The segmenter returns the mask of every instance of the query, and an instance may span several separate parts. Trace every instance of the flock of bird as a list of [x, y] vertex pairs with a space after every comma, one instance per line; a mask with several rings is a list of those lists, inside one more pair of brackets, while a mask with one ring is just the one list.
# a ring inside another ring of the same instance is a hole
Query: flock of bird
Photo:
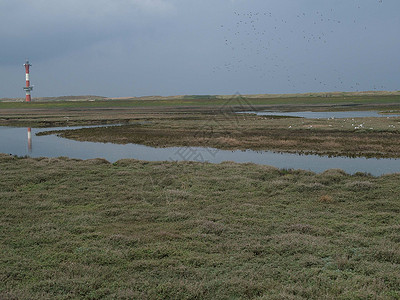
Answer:
[[[305, 85], [312, 80], [321, 87], [338, 90], [349, 90], [358, 91], [361, 85], [358, 81], [349, 82], [337, 68], [329, 68], [325, 74], [312, 74], [313, 70], [307, 70], [307, 62], [297, 62], [298, 58], [309, 53], [321, 53], [321, 57], [316, 59], [323, 59], [322, 53], [327, 53], [339, 47], [340, 36], [348, 26], [358, 26], [358, 30], [366, 30], [368, 35], [368, 27], [362, 23], [358, 24], [356, 16], [350, 19], [340, 19], [333, 8], [325, 11], [301, 12], [285, 19], [271, 12], [234, 12], [234, 23], [220, 25], [220, 30], [223, 35], [227, 55], [224, 63], [211, 69], [213, 73], [226, 72], [240, 73], [244, 71], [249, 72], [266, 80], [275, 78], [287, 81], [287, 86], [295, 90], [301, 85]], [[370, 89], [379, 90], [386, 89], [384, 85], [375, 85]], [[304, 65], [304, 70], [299, 72], [299, 63]], [[382, 0], [377, 1], [382, 4]], [[360, 9], [360, 5], [355, 8]]]

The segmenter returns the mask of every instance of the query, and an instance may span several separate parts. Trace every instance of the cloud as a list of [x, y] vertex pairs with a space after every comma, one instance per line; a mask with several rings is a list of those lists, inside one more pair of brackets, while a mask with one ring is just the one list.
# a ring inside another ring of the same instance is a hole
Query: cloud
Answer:
[[162, 0], [115, 0], [111, 1], [107, 0], [69, 0], [65, 1], [43, 0], [37, 0], [33, 1], [27, 0], [15, 0], [11, 1], [7, 0], [0, 0], [0, 15], [4, 16], [9, 15], [10, 12], [13, 13], [25, 11], [31, 11], [42, 12], [45, 14], [52, 14], [56, 15], [63, 14], [73, 14], [79, 16], [90, 16], [111, 15], [117, 13], [123, 13], [130, 10], [138, 9], [143, 13], [159, 14], [160, 13], [167, 13], [174, 9], [174, 5], [172, 1]]
[[0, 1], [0, 39], [2, 43], [0, 50], [0, 65], [14, 64], [27, 56], [39, 60], [62, 55], [74, 49], [84, 48], [104, 40], [126, 35], [131, 35], [140, 28], [147, 30], [173, 15], [176, 11], [173, 2], [165, 0], [76, 0], [61, 1], [47, 0], [38, 0], [32, 1], [22, 0]]
[[87, 26], [94, 24], [101, 24], [111, 20], [115, 22], [130, 20], [131, 22], [140, 21], [144, 19], [168, 15], [174, 12], [175, 8], [171, 1], [161, 0], [115, 0], [111, 1], [107, 0], [71, 0], [65, 1], [43, 0], [28, 1], [24, 0], [0, 1], [0, 33], [5, 34], [10, 33], [14, 35], [23, 32], [29, 32], [44, 26], [50, 28], [54, 25], [70, 22], [72, 26], [74, 21]]
[[154, 13], [163, 13], [172, 11], [175, 9], [174, 5], [170, 2], [165, 1], [161, 0], [131, 0], [132, 3], [138, 7], [141, 7], [144, 11]]

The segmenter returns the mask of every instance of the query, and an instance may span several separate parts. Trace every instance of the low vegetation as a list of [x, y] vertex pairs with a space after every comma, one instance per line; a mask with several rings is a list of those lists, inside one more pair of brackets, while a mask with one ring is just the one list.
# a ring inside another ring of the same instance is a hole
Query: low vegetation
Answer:
[[74, 109], [79, 108], [94, 109], [114, 107], [114, 108], [147, 107], [153, 108], [162, 107], [195, 107], [222, 106], [227, 104], [232, 105], [243, 105], [243, 103], [254, 106], [277, 105], [325, 105], [329, 104], [344, 105], [359, 105], [374, 104], [388, 105], [396, 103], [400, 100], [400, 93], [396, 92], [372, 92], [370, 93], [327, 93], [305, 94], [269, 95], [247, 95], [243, 96], [239, 95], [217, 96], [210, 95], [196, 96], [149, 97], [137, 98], [107, 98], [96, 96], [75, 96], [51, 98], [39, 98], [29, 103], [7, 99], [0, 100], [0, 109]]
[[0, 154], [0, 220], [1, 226], [0, 299], [294, 299], [398, 299], [400, 295], [400, 250], [400, 224], [398, 216], [400, 209], [400, 174], [375, 178], [365, 174], [348, 175], [337, 169], [318, 174], [304, 171], [280, 170], [270, 167], [247, 164], [224, 163], [219, 165], [183, 162], [147, 162], [131, 160], [121, 160], [113, 164], [100, 159], [83, 161], [64, 158], [20, 158]]

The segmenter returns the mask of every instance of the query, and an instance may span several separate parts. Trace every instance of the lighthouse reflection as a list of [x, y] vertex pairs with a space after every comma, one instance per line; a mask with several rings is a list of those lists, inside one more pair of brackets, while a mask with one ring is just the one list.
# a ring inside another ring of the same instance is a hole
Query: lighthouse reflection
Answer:
[[31, 128], [28, 128], [28, 152], [31, 153], [32, 151], [32, 141]]

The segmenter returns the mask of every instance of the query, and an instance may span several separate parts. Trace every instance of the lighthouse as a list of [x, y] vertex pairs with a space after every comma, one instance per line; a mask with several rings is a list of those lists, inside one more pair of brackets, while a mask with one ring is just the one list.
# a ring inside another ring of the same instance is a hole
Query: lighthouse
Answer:
[[27, 59], [24, 65], [26, 73], [26, 85], [23, 89], [25, 90], [26, 94], [26, 102], [31, 102], [31, 92], [33, 88], [34, 87], [30, 85], [30, 80], [29, 69], [31, 65]]

